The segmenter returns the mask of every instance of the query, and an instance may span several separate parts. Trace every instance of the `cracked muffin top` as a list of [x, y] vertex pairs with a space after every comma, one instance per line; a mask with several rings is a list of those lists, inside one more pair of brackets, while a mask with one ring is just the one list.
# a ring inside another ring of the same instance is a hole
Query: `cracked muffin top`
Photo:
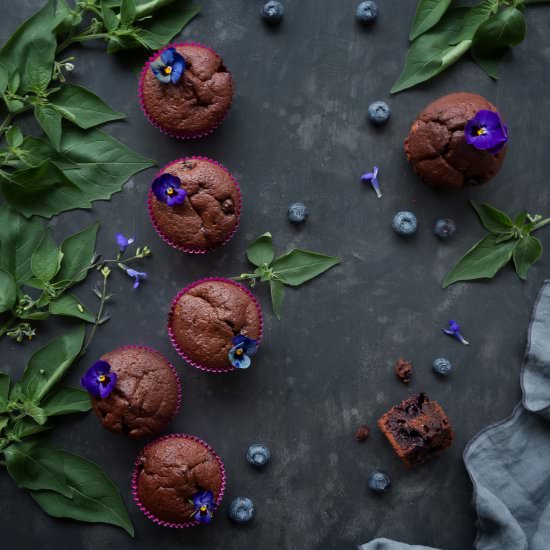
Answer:
[[484, 150], [480, 150], [467, 143], [464, 136], [464, 130], [467, 122], [481, 110], [498, 111], [494, 105], [481, 96], [465, 92], [451, 94], [438, 99], [423, 110], [413, 124], [405, 143], [405, 151], [408, 159], [416, 173], [421, 177], [424, 182], [436, 188], [455, 189], [486, 183], [498, 173], [506, 154], [506, 146], [497, 155]]
[[241, 211], [240, 191], [235, 181], [227, 170], [215, 162], [204, 158], [189, 158], [176, 161], [166, 166], [158, 175], [169, 174], [177, 177], [186, 193], [186, 199], [180, 204], [170, 205], [159, 200], [152, 191], [149, 196], [151, 215], [158, 231], [171, 245], [189, 252], [208, 251], [222, 245], [229, 240], [237, 228]]
[[215, 370], [234, 370], [228, 355], [233, 345], [232, 340], [236, 335], [243, 334], [254, 340], [259, 340], [261, 333], [261, 315], [254, 299], [244, 288], [228, 281], [215, 280], [201, 282], [191, 287], [178, 297], [172, 308], [169, 320], [169, 327], [176, 345], [184, 355], [199, 366]]
[[148, 62], [141, 81], [141, 100], [143, 109], [150, 120], [162, 130], [177, 137], [195, 137], [211, 131], [222, 121], [230, 107], [233, 94], [233, 86], [231, 74], [227, 70], [220, 56], [212, 50], [203, 46], [190, 44], [174, 45], [175, 50], [185, 59], [185, 70], [176, 83], [159, 81]]
[[216, 502], [222, 489], [223, 477], [222, 469], [216, 455], [204, 444], [190, 437], [170, 436], [154, 442], [144, 449], [137, 463], [136, 487], [137, 495], [142, 506], [154, 517], [165, 522], [180, 524], [192, 521], [195, 509], [191, 497], [202, 491], [211, 491]]
[[100, 358], [110, 364], [111, 372], [117, 373], [116, 383], [110, 394], [104, 398], [92, 397], [92, 406], [103, 427], [112, 432], [127, 435], [134, 438], [153, 435], [161, 431], [177, 412], [180, 399], [180, 387], [176, 372], [167, 360], [159, 353], [151, 349], [142, 347], [122, 347], [104, 355]]

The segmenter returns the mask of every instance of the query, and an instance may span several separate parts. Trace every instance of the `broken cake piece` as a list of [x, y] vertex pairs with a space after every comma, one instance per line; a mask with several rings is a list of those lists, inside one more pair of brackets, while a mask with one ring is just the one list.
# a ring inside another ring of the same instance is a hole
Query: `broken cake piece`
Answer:
[[402, 358], [400, 358], [397, 362], [395, 366], [395, 373], [398, 378], [405, 384], [409, 383], [412, 377], [413, 373], [413, 367], [412, 363]]

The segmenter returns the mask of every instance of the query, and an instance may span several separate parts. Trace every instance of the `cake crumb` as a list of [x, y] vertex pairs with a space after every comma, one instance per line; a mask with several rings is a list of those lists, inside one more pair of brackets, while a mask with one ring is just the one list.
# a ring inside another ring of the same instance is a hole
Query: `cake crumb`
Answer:
[[363, 441], [368, 438], [368, 437], [370, 433], [370, 427], [367, 425], [361, 425], [356, 432], [355, 437], [356, 441], [360, 442]]
[[413, 367], [412, 363], [402, 358], [400, 358], [397, 362], [395, 366], [395, 373], [398, 378], [405, 384], [409, 383], [412, 377], [413, 371]]

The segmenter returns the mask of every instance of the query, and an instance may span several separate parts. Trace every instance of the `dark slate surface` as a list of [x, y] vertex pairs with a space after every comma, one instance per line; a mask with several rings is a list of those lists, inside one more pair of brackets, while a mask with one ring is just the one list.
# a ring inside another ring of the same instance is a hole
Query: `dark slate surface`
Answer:
[[[104, 432], [92, 414], [64, 422], [54, 434], [55, 443], [99, 462], [119, 485], [137, 530], [133, 541], [121, 529], [50, 519], [3, 472], [0, 476], [0, 521], [4, 548], [135, 549], [349, 549], [378, 535], [455, 550], [470, 549], [475, 534], [470, 483], [460, 456], [467, 441], [483, 427], [509, 414], [520, 396], [518, 377], [531, 305], [550, 265], [548, 254], [522, 284], [508, 268], [489, 284], [456, 285], [443, 292], [439, 283], [452, 264], [483, 233], [467, 203], [470, 198], [516, 212], [525, 208], [549, 213], [547, 114], [550, 108], [547, 33], [550, 9], [534, 9], [528, 18], [529, 38], [504, 63], [501, 83], [490, 82], [472, 62], [464, 61], [431, 84], [389, 99], [394, 114], [388, 126], [376, 130], [365, 121], [369, 102], [386, 98], [404, 60], [407, 32], [416, 2], [380, 1], [380, 21], [368, 31], [354, 24], [355, 0], [321, 2], [287, 0], [284, 24], [273, 32], [258, 19], [262, 0], [203, 0], [203, 12], [182, 35], [217, 48], [234, 74], [237, 90], [232, 112], [221, 128], [207, 139], [180, 143], [160, 134], [142, 117], [136, 95], [137, 77], [145, 53], [107, 57], [98, 45], [76, 48], [75, 80], [90, 87], [129, 117], [109, 128], [118, 138], [162, 164], [187, 154], [210, 156], [227, 166], [242, 184], [245, 208], [240, 230], [228, 247], [199, 259], [174, 251], [158, 239], [148, 220], [144, 201], [153, 170], [138, 175], [110, 202], [97, 204], [92, 211], [70, 213], [51, 223], [58, 238], [98, 218], [103, 220], [98, 249], [105, 253], [112, 249], [114, 232], [136, 233], [140, 243], [152, 246], [155, 259], [146, 264], [151, 279], [136, 293], [122, 273], [115, 275], [113, 320], [99, 332], [87, 359], [75, 366], [69, 380], [75, 384], [89, 361], [122, 344], [146, 344], [158, 348], [176, 362], [184, 384], [183, 409], [169, 430], [195, 434], [210, 442], [225, 460], [229, 481], [224, 505], [212, 527], [181, 531], [158, 528], [142, 516], [131, 502], [129, 484], [133, 460], [143, 444]], [[266, 312], [266, 341], [253, 369], [227, 376], [208, 376], [185, 365], [171, 349], [164, 329], [169, 300], [183, 285], [204, 276], [234, 276], [247, 268], [243, 253], [249, 240], [269, 229], [280, 252], [298, 246], [343, 256], [343, 265], [298, 291], [288, 291], [282, 323], [273, 318], [264, 288], [256, 290]], [[488, 186], [457, 194], [435, 193], [417, 180], [404, 159], [402, 142], [415, 115], [430, 101], [443, 94], [462, 90], [482, 93], [499, 106], [511, 126], [512, 145], [500, 175]], [[389, 407], [419, 389], [442, 403], [456, 429], [456, 443], [444, 456], [411, 472], [405, 471], [376, 428], [367, 442], [356, 444], [353, 434], [360, 423], [373, 423]], [[49, 326], [32, 345], [21, 348], [7, 341], [0, 342], [2, 368], [19, 374], [29, 353], [48, 341], [61, 327]], [[0, 39], [5, 40], [19, 22], [43, 3], [37, 0], [3, 1]], [[247, 527], [234, 527], [226, 517], [228, 501], [239, 495], [252, 497], [257, 507], [257, 519]], [[420, 220], [419, 234], [406, 242], [389, 229], [394, 212], [412, 209]], [[248, 444], [261, 440], [272, 448], [273, 462], [263, 472], [254, 471], [243, 458]], [[372, 468], [385, 468], [393, 479], [392, 491], [381, 499], [368, 493], [365, 479]], [[454, 241], [441, 245], [430, 232], [436, 218], [452, 216], [460, 228]], [[304, 200], [311, 208], [311, 219], [298, 231], [284, 217], [289, 201]], [[409, 389], [392, 375], [393, 363], [401, 355], [415, 362], [416, 373]], [[439, 333], [450, 317], [460, 320], [472, 345], [465, 347]], [[382, 201], [358, 178], [375, 163], [381, 168]], [[430, 372], [433, 357], [448, 356], [456, 366], [451, 378], [443, 382]], [[83, 286], [79, 291], [85, 302], [95, 307], [92, 294]]]

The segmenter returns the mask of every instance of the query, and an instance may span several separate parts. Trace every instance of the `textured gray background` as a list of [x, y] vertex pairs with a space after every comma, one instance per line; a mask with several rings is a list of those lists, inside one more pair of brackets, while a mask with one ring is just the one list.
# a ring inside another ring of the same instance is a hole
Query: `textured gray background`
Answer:
[[[549, 214], [548, 158], [550, 87], [549, 9], [532, 9], [528, 17], [528, 38], [505, 62], [500, 83], [491, 82], [471, 61], [464, 61], [427, 86], [390, 98], [387, 93], [402, 67], [415, 2], [380, 1], [380, 19], [372, 29], [362, 29], [354, 23], [355, 0], [323, 1], [285, 0], [285, 22], [275, 31], [266, 28], [258, 16], [262, 0], [202, 0], [203, 12], [182, 35], [217, 48], [234, 74], [237, 90], [233, 108], [224, 125], [210, 137], [192, 142], [173, 141], [149, 125], [140, 112], [136, 94], [138, 69], [146, 58], [145, 52], [107, 57], [99, 44], [75, 49], [77, 67], [71, 78], [90, 87], [129, 118], [109, 129], [131, 147], [163, 164], [179, 156], [197, 154], [212, 157], [227, 166], [240, 181], [244, 195], [244, 213], [238, 235], [222, 250], [199, 259], [176, 252], [160, 241], [149, 222], [144, 202], [154, 170], [141, 173], [108, 203], [100, 203], [91, 211], [70, 213], [52, 222], [58, 238], [100, 217], [103, 221], [98, 250], [107, 254], [112, 249], [114, 232], [136, 233], [140, 243], [152, 246], [155, 259], [144, 264], [151, 279], [135, 293], [122, 272], [114, 278], [113, 320], [99, 332], [87, 358], [75, 366], [69, 380], [75, 384], [90, 362], [101, 354], [122, 344], [148, 344], [167, 354], [178, 367], [184, 386], [183, 409], [169, 430], [195, 434], [210, 442], [226, 462], [229, 481], [224, 504], [213, 526], [180, 532], [159, 528], [141, 516], [130, 500], [129, 481], [133, 460], [144, 442], [130, 441], [103, 431], [92, 414], [63, 422], [54, 435], [55, 443], [99, 462], [120, 487], [137, 530], [133, 541], [117, 528], [49, 519], [4, 473], [0, 474], [2, 549], [38, 549], [154, 548], [236, 549], [347, 549], [378, 535], [455, 550], [470, 549], [474, 537], [471, 486], [460, 457], [465, 444], [478, 430], [510, 413], [520, 396], [518, 378], [530, 308], [550, 265], [548, 254], [522, 284], [509, 268], [489, 284], [458, 284], [443, 292], [439, 282], [458, 257], [483, 234], [467, 200], [485, 201], [514, 213], [525, 208]], [[203, 276], [233, 276], [248, 268], [243, 254], [249, 240], [269, 229], [281, 253], [294, 245], [344, 257], [342, 265], [305, 287], [287, 293], [282, 323], [273, 319], [265, 289], [257, 289], [267, 318], [265, 342], [252, 370], [225, 376], [208, 376], [185, 365], [171, 349], [164, 329], [169, 300], [184, 285]], [[499, 106], [511, 128], [511, 148], [500, 175], [488, 186], [457, 194], [435, 193], [417, 180], [404, 159], [402, 142], [414, 117], [428, 102], [443, 94], [462, 90], [482, 93]], [[445, 455], [411, 472], [405, 471], [376, 428], [367, 442], [358, 445], [352, 437], [359, 423], [373, 423], [389, 407], [419, 389], [442, 403], [456, 429], [456, 442]], [[19, 374], [29, 353], [49, 340], [61, 328], [49, 326], [32, 345], [21, 348], [6, 340], [0, 343], [2, 368]], [[43, 3], [37, 0], [1, 1], [0, 37], [3, 42], [21, 21]], [[227, 502], [239, 495], [252, 497], [258, 507], [256, 520], [247, 527], [234, 527], [226, 517]], [[389, 227], [394, 212], [413, 209], [420, 221], [419, 233], [409, 241], [400, 240]], [[273, 462], [263, 472], [254, 471], [243, 459], [248, 444], [263, 441], [273, 450]], [[389, 99], [394, 114], [388, 126], [373, 129], [365, 119], [368, 104], [375, 99]], [[380, 499], [368, 493], [366, 474], [374, 467], [388, 470], [394, 483], [391, 492]], [[312, 210], [310, 220], [298, 231], [285, 221], [286, 206], [294, 200], [304, 200]], [[440, 244], [430, 232], [436, 218], [452, 216], [460, 229], [452, 242]], [[401, 355], [415, 362], [416, 370], [410, 389], [403, 386], [392, 374], [393, 363]], [[439, 333], [450, 317], [459, 320], [472, 344], [466, 348]], [[375, 163], [381, 168], [382, 201], [358, 178]], [[452, 377], [442, 382], [431, 373], [431, 361], [442, 354], [456, 365]], [[86, 304], [96, 305], [86, 283], [79, 291]], [[541, 239], [550, 244], [548, 231]]]

